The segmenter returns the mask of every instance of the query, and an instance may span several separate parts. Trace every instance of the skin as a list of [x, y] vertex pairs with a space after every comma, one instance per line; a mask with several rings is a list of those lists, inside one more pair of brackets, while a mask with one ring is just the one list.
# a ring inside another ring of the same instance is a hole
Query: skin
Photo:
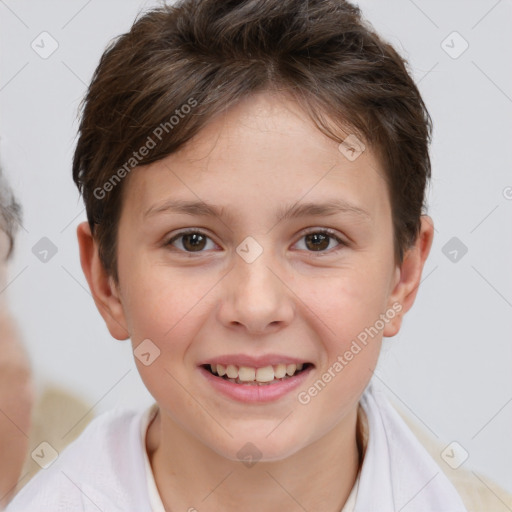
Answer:
[[[264, 92], [250, 97], [213, 120], [178, 153], [133, 172], [126, 181], [118, 235], [118, 284], [105, 272], [87, 222], [78, 227], [82, 266], [97, 305], [111, 333], [116, 339], [132, 338], [133, 348], [149, 337], [162, 353], [149, 367], [136, 360], [143, 381], [160, 406], [158, 416], [148, 430], [146, 446], [162, 501], [171, 510], [221, 511], [239, 509], [249, 511], [340, 511], [357, 477], [356, 417], [358, 402], [377, 363], [382, 337], [398, 334], [404, 313], [412, 307], [433, 236], [432, 219], [423, 216], [420, 236], [399, 267], [394, 263], [391, 206], [381, 168], [369, 147], [352, 163], [338, 149], [338, 144], [321, 133], [293, 101], [286, 96]], [[198, 364], [212, 357], [241, 353], [253, 355], [280, 353], [315, 364], [304, 385], [273, 403], [244, 405], [218, 393], [199, 375]], [[348, 349], [357, 335], [398, 302], [402, 309], [307, 406], [297, 402], [298, 393], [309, 388]], [[368, 215], [340, 212], [333, 215], [313, 215], [276, 221], [277, 212], [287, 205], [308, 202], [319, 203], [342, 198], [364, 210]], [[223, 207], [223, 217], [153, 211], [170, 199], [197, 200]], [[261, 255], [250, 265], [236, 253], [236, 247], [249, 235], [264, 249]], [[237, 452], [249, 441], [262, 453], [262, 459], [249, 469], [238, 460]], [[305, 238], [306, 230], [318, 233], [329, 227], [345, 245], [330, 237], [320, 252]], [[197, 228], [209, 238], [198, 253], [186, 238], [174, 238], [185, 228]]]
[[[12, 497], [21, 472], [28, 448], [28, 434], [31, 422], [31, 412], [34, 400], [34, 393], [29, 362], [25, 351], [21, 343], [20, 335], [13, 319], [8, 310], [4, 292], [0, 294], [0, 445], [1, 460], [0, 469], [0, 508], [5, 506]], [[0, 230], [0, 292], [7, 286], [7, 264], [6, 259], [9, 246], [9, 242], [6, 234]]]

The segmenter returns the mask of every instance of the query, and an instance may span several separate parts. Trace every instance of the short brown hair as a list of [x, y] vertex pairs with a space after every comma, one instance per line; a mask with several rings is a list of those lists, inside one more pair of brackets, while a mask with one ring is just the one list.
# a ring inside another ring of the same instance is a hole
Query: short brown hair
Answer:
[[[362, 17], [359, 8], [344, 0], [181, 0], [174, 4], [149, 11], [136, 20], [130, 31], [113, 40], [101, 58], [83, 103], [79, 135], [73, 163], [73, 178], [83, 195], [90, 225], [99, 246], [101, 260], [107, 271], [117, 280], [116, 257], [117, 228], [121, 209], [123, 178], [136, 166], [155, 162], [174, 152], [190, 139], [215, 115], [252, 93], [274, 89], [290, 93], [325, 135], [341, 143], [340, 131], [348, 130], [374, 149], [384, 170], [391, 202], [396, 262], [403, 262], [404, 251], [417, 239], [424, 206], [426, 185], [430, 175], [429, 147], [432, 129], [431, 119], [404, 60], [391, 45], [382, 40]], [[142, 155], [138, 150], [150, 145], [149, 138], [156, 145]], [[157, 143], [155, 133], [159, 127], [162, 136]]]

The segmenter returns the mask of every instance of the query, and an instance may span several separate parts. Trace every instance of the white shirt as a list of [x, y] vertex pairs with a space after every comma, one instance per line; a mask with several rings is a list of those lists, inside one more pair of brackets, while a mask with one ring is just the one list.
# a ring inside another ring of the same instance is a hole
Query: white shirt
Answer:
[[[152, 473], [145, 447], [145, 433], [154, 411], [153, 407], [141, 411], [113, 410], [103, 414], [93, 420], [79, 437], [64, 450], [50, 467], [42, 470], [20, 491], [7, 508], [7, 512], [99, 512], [160, 512], [164, 510]], [[460, 498], [447, 478], [412, 433], [375, 383], [371, 383], [362, 395], [360, 402], [366, 414], [369, 433], [365, 455], [359, 477], [342, 512], [467, 512]]]

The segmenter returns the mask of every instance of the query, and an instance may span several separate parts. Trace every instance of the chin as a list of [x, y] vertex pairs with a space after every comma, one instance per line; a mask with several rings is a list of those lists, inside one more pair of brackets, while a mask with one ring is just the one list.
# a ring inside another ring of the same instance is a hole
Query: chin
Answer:
[[249, 468], [257, 462], [276, 462], [284, 460], [290, 457], [302, 448], [302, 445], [298, 446], [297, 443], [291, 442], [290, 435], [283, 439], [282, 437], [271, 440], [263, 434], [260, 438], [254, 436], [248, 437], [244, 436], [229, 440], [229, 445], [211, 447], [213, 450], [221, 456], [229, 460], [236, 462], [245, 462]]

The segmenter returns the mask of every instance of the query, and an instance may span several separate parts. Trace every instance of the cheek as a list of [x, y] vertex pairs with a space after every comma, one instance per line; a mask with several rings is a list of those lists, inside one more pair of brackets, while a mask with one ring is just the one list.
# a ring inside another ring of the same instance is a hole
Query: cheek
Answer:
[[130, 268], [130, 272], [122, 276], [123, 302], [132, 337], [138, 340], [153, 336], [163, 342], [175, 332], [181, 330], [184, 322], [201, 312], [201, 304], [206, 302], [208, 292], [214, 287], [218, 277], [188, 269], [173, 269], [161, 264], [152, 264], [142, 261]]
[[343, 268], [317, 279], [306, 278], [299, 284], [304, 302], [317, 318], [317, 324], [335, 348], [341, 350], [367, 328], [371, 327], [377, 322], [385, 307], [387, 298], [384, 285], [385, 277], [374, 266], [373, 270], [364, 271], [359, 268]]
[[[213, 293], [217, 279], [169, 268], [161, 265], [149, 265], [126, 276], [125, 286], [123, 291], [126, 298], [125, 311], [129, 323], [133, 349], [138, 370], [146, 386], [156, 400], [166, 404], [170, 399], [175, 405], [184, 406], [180, 401], [179, 385], [175, 381], [186, 382], [191, 362], [191, 350], [211, 310], [209, 290]], [[150, 365], [146, 365], [144, 360], [137, 358], [137, 354], [142, 351], [146, 352], [144, 342], [149, 348], [149, 352], [156, 355]], [[174, 389], [173, 393], [168, 392]]]
[[322, 362], [320, 389], [324, 384], [326, 390], [322, 392], [323, 398], [316, 403], [333, 404], [338, 403], [342, 395], [344, 403], [355, 403], [371, 377], [379, 358], [382, 336], [382, 323], [381, 316], [384, 312], [386, 301], [383, 267], [377, 263], [371, 266], [338, 269], [337, 274], [314, 280], [309, 279], [303, 281], [303, 291], [306, 305], [315, 315], [308, 315], [314, 323], [313, 328], [322, 341], [325, 351], [325, 358]]

